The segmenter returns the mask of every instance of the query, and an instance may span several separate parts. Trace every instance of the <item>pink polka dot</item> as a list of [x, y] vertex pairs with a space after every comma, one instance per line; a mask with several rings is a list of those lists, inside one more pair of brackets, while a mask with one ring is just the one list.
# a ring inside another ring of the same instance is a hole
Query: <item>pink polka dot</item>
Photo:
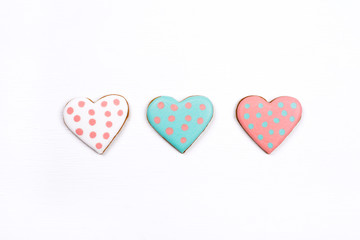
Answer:
[[89, 136], [91, 137], [89, 138], [95, 138], [96, 136], [96, 132], [91, 132]]
[[107, 105], [107, 101], [103, 101], [101, 104], [102, 107], [106, 107]]
[[205, 110], [206, 108], [207, 107], [203, 104], [201, 104], [200, 107], [201, 110]]
[[75, 115], [74, 117], [74, 121], [77, 122], [79, 122], [81, 118], [80, 117], [79, 115]]
[[157, 106], [159, 109], [163, 109], [164, 107], [164, 103], [163, 102], [159, 102]]
[[167, 128], [166, 130], [166, 134], [171, 135], [173, 134], [173, 129], [171, 128]]
[[102, 144], [101, 143], [97, 143], [96, 146], [97, 149], [101, 149], [102, 148]]
[[181, 143], [184, 143], [188, 140], [184, 137], [183, 137], [180, 139]]
[[204, 123], [203, 122], [203, 117], [202, 119], [201, 117], [197, 119], [197, 123], [200, 124]]
[[112, 122], [111, 121], [107, 121], [106, 124], [106, 125], [108, 128], [112, 127]]
[[185, 105], [186, 108], [189, 109], [192, 107], [192, 104], [189, 102], [188, 101]]
[[110, 134], [106, 132], [106, 133], [103, 134], [103, 137], [104, 139], [108, 139], [110, 136]]
[[111, 112], [110, 111], [106, 111], [105, 114], [106, 117], [110, 117], [111, 116]]
[[79, 101], [78, 104], [79, 107], [84, 107], [85, 103], [84, 101]]
[[77, 128], [79, 129], [75, 129], [77, 130], [75, 131], [77, 135], [81, 136], [83, 134], [83, 130], [81, 128]]
[[89, 115], [94, 115], [95, 113], [96, 112], [92, 109], [91, 109], [88, 111]]
[[114, 101], [114, 105], [118, 106], [120, 104], [120, 100], [118, 99], [114, 99], [113, 103]]
[[67, 110], [67, 112], [70, 116], [74, 111], [72, 107], [71, 107], [70, 106]]
[[185, 118], [185, 120], [189, 122], [190, 120], [191, 122], [191, 118], [192, 119], [190, 115], [187, 115]]
[[172, 104], [170, 108], [172, 109], [170, 110], [177, 111], [178, 110], [178, 106], [174, 104]]
[[183, 132], [184, 131], [188, 130], [188, 125], [187, 124], [183, 124], [181, 128], [182, 128]]
[[123, 110], [120, 110], [117, 112], [118, 116], [122, 116], [123, 114]]
[[155, 117], [154, 120], [155, 123], [158, 124], [160, 123], [160, 117]]
[[90, 119], [89, 122], [90, 125], [92, 126], [96, 124], [96, 120], [94, 119]]
[[168, 117], [168, 121], [172, 122], [175, 121], [175, 116], [171, 115]]

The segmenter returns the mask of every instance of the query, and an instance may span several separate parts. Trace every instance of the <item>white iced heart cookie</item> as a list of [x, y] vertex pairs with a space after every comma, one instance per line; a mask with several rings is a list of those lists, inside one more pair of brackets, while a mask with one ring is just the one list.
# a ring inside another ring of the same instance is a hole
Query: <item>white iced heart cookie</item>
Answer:
[[100, 154], [102, 154], [108, 147], [119, 132], [126, 121], [129, 113], [129, 107], [125, 98], [120, 95], [113, 94], [105, 96], [94, 102], [87, 98], [76, 98], [67, 103], [64, 109], [63, 115], [66, 126], [79, 138], [90, 147]]

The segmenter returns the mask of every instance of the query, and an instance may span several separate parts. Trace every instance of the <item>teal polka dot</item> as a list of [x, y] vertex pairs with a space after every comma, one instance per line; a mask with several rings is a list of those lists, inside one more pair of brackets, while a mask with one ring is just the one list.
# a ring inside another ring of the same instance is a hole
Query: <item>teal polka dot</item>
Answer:
[[285, 130], [284, 129], [280, 129], [279, 132], [279, 133], [281, 136], [285, 134]]
[[253, 124], [249, 124], [248, 127], [249, 129], [253, 129], [254, 127], [254, 125]]
[[263, 104], [261, 103], [259, 103], [258, 106], [259, 108], [263, 108]]
[[273, 148], [273, 144], [272, 143], [268, 143], [268, 147], [271, 148]]
[[290, 119], [291, 122], [294, 122], [295, 121], [295, 117], [293, 116], [291, 116]]
[[250, 108], [250, 104], [245, 104], [245, 108], [247, 109]]
[[267, 123], [266, 121], [262, 123], [262, 127], [267, 127], [268, 125], [268, 121]]
[[269, 132], [270, 135], [273, 135], [274, 134], [274, 130], [270, 129]]
[[256, 116], [258, 118], [262, 117], [261, 116], [261, 113], [257, 113]]
[[269, 117], [270, 116], [272, 115], [272, 111], [270, 109], [268, 112]]
[[297, 105], [296, 103], [291, 103], [291, 107], [292, 109], [296, 109]]
[[249, 119], [250, 117], [251, 116], [247, 113], [243, 115], [245, 116], [244, 117], [245, 119]]
[[287, 111], [285, 110], [283, 110], [281, 114], [283, 115], [281, 116], [287, 116]]
[[274, 120], [273, 120], [275, 123], [279, 123], [280, 122], [279, 118], [274, 118]]
[[281, 102], [279, 102], [278, 105], [278, 107], [282, 108], [283, 106], [284, 108], [284, 104]]
[[258, 139], [261, 140], [263, 140], [263, 135], [259, 134], [261, 135], [258, 135]]

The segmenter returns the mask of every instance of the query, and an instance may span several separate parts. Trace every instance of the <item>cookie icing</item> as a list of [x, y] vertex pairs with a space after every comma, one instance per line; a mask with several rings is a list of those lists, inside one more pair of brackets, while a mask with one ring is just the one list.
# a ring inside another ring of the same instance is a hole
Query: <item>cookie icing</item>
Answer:
[[129, 107], [125, 98], [120, 95], [113, 94], [105, 96], [94, 102], [87, 98], [76, 98], [67, 103], [64, 109], [63, 114], [65, 125], [79, 138], [91, 148], [101, 155], [108, 147], [121, 129], [127, 119], [129, 111]]
[[248, 96], [241, 100], [238, 105], [236, 112], [237, 119], [242, 127], [247, 133], [265, 152], [269, 154], [279, 146], [290, 133], [301, 119], [302, 107], [299, 101], [292, 97], [279, 97], [269, 102], [258, 96]]
[[213, 115], [213, 106], [210, 100], [203, 96], [192, 96], [187, 98], [180, 102], [171, 97], [165, 96], [155, 98], [150, 103], [147, 110], [147, 118], [151, 126], [168, 142], [181, 153], [185, 152], [205, 129], [211, 120]]

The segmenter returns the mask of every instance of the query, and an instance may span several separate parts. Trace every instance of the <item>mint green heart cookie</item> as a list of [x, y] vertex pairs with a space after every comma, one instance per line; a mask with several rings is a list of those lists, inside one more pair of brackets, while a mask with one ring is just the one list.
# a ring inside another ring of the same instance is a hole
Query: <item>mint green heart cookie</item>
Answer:
[[211, 120], [213, 113], [213, 106], [210, 100], [203, 96], [192, 96], [187, 98], [180, 102], [176, 101], [174, 98], [166, 96], [162, 96], [156, 98], [150, 102], [147, 111], [147, 117], [150, 124], [161, 136], [180, 152], [184, 153], [205, 129]]

